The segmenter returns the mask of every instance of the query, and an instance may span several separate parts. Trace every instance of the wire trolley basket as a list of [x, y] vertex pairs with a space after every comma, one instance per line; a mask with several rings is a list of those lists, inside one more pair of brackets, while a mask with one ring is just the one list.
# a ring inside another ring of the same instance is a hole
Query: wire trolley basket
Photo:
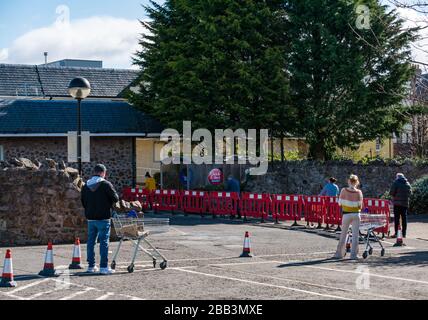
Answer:
[[[381, 256], [385, 256], [385, 250], [382, 243], [379, 238], [375, 231], [376, 230], [386, 226], [388, 222], [388, 216], [384, 214], [376, 214], [360, 213], [360, 225], [359, 230], [364, 240], [365, 250], [363, 254], [363, 258], [367, 260], [368, 256], [373, 254], [373, 248], [372, 243], [378, 243], [381, 249]], [[348, 236], [352, 239], [352, 237], [349, 233]]]
[[388, 219], [387, 215], [383, 214], [371, 214], [364, 213], [360, 214], [360, 231], [368, 231], [372, 229], [375, 230], [383, 227], [387, 225]]
[[[158, 257], [163, 261], [159, 265], [162, 270], [167, 269], [167, 260], [151, 242], [146, 239], [153, 234], [159, 234], [169, 232], [169, 219], [165, 218], [130, 217], [125, 215], [114, 214], [112, 219], [115, 232], [120, 239], [118, 246], [115, 251], [111, 265], [112, 270], [116, 268], [117, 260], [120, 250], [124, 241], [131, 241], [133, 244], [133, 254], [131, 262], [127, 269], [129, 273], [134, 272], [135, 264], [135, 260], [139, 251], [141, 251], [150, 257], [153, 261], [153, 267], [156, 268]], [[149, 248], [144, 248], [143, 244], [144, 244]]]

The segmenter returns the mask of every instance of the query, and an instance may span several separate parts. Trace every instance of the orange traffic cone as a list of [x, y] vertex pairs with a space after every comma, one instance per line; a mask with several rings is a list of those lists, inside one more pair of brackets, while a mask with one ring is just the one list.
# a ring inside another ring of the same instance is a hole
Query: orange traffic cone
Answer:
[[12, 261], [11, 250], [7, 250], [6, 252], [3, 270], [2, 277], [0, 284], [0, 287], [16, 287], [17, 285], [15, 281], [14, 282], [13, 269], [13, 265]]
[[253, 256], [251, 255], [250, 242], [249, 233], [248, 230], [245, 234], [243, 250], [243, 252], [240, 257], [243, 258], [248, 258]]
[[72, 263], [69, 265], [69, 269], [72, 270], [83, 269], [81, 265], [81, 254], [80, 239], [78, 238], [76, 238], [74, 246], [73, 251]]
[[396, 242], [394, 245], [394, 247], [405, 246], [404, 241], [403, 243], [403, 239], [401, 225], [399, 225], [398, 228]]
[[54, 267], [53, 252], [53, 247], [51, 242], [49, 242], [48, 245], [45, 257], [45, 261], [43, 270], [39, 272], [40, 277], [41, 276], [48, 277], [57, 277], [58, 275]]

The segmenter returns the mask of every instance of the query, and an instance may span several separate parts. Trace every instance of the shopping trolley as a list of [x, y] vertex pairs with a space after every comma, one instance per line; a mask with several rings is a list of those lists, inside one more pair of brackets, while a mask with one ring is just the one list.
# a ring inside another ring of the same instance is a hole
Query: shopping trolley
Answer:
[[[114, 214], [112, 219], [115, 232], [120, 239], [118, 246], [113, 256], [111, 267], [113, 270], [116, 268], [117, 258], [124, 241], [132, 241], [134, 249], [131, 263], [130, 264], [127, 269], [130, 274], [134, 272], [135, 262], [139, 249], [153, 259], [153, 267], [156, 268], [157, 262], [157, 257], [163, 259], [159, 266], [163, 270], [167, 268], [167, 260], [147, 239], [148, 235], [157, 234], [168, 232], [169, 228], [169, 219], [163, 218], [150, 218], [132, 217], [125, 215]], [[153, 251], [151, 252], [143, 247], [142, 243], [144, 243]]]
[[368, 256], [373, 254], [373, 248], [370, 242], [377, 242], [381, 248], [381, 256], [383, 257], [385, 254], [385, 250], [380, 240], [375, 231], [380, 228], [382, 228], [386, 226], [388, 222], [388, 218], [386, 214], [374, 214], [362, 213], [361, 216], [360, 228], [360, 232], [363, 236], [364, 240], [365, 250], [363, 254], [363, 258], [367, 260]]

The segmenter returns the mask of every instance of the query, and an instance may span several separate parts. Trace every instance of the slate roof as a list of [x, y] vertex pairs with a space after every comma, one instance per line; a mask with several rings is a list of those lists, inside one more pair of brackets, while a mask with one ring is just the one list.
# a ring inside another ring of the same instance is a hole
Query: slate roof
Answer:
[[[77, 101], [69, 100], [35, 100], [13, 99], [0, 99], [0, 134], [6, 135], [11, 134], [64, 134], [70, 131], [77, 131], [76, 125], [77, 119]], [[161, 133], [163, 129], [160, 123], [153, 118], [137, 110], [126, 102], [118, 101], [96, 100], [84, 100], [82, 103], [82, 131], [89, 131], [94, 134], [136, 134], [141, 137], [147, 134], [156, 134]]]
[[92, 89], [90, 97], [95, 98], [122, 98], [124, 92], [136, 79], [139, 71], [133, 70], [90, 68], [60, 67], [27, 65], [0, 64], [0, 96], [7, 96], [11, 97], [15, 96], [38, 97], [42, 96], [51, 97], [69, 97], [67, 90], [69, 82], [74, 78], [79, 76], [87, 78], [91, 84]]

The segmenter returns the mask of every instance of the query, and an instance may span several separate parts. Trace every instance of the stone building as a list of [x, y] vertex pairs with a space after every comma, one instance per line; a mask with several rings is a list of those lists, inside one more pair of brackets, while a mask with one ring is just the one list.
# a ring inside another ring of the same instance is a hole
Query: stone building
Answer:
[[[129, 105], [124, 97], [137, 77], [137, 71], [128, 70], [20, 65], [0, 65], [0, 162], [22, 157], [42, 161], [47, 158], [68, 163], [68, 133], [77, 131], [77, 103], [69, 97], [67, 90], [68, 84], [75, 77], [85, 77], [90, 81], [92, 88], [90, 97], [82, 102], [82, 131], [90, 132], [90, 162], [83, 164], [84, 178], [88, 178], [94, 165], [98, 163], [105, 163], [109, 170], [109, 178], [120, 190], [123, 186], [134, 185], [142, 182], [145, 171], [156, 172], [161, 167], [156, 155], [160, 149], [159, 138], [162, 128], [159, 122]], [[76, 168], [77, 164], [69, 162], [69, 165]]]

